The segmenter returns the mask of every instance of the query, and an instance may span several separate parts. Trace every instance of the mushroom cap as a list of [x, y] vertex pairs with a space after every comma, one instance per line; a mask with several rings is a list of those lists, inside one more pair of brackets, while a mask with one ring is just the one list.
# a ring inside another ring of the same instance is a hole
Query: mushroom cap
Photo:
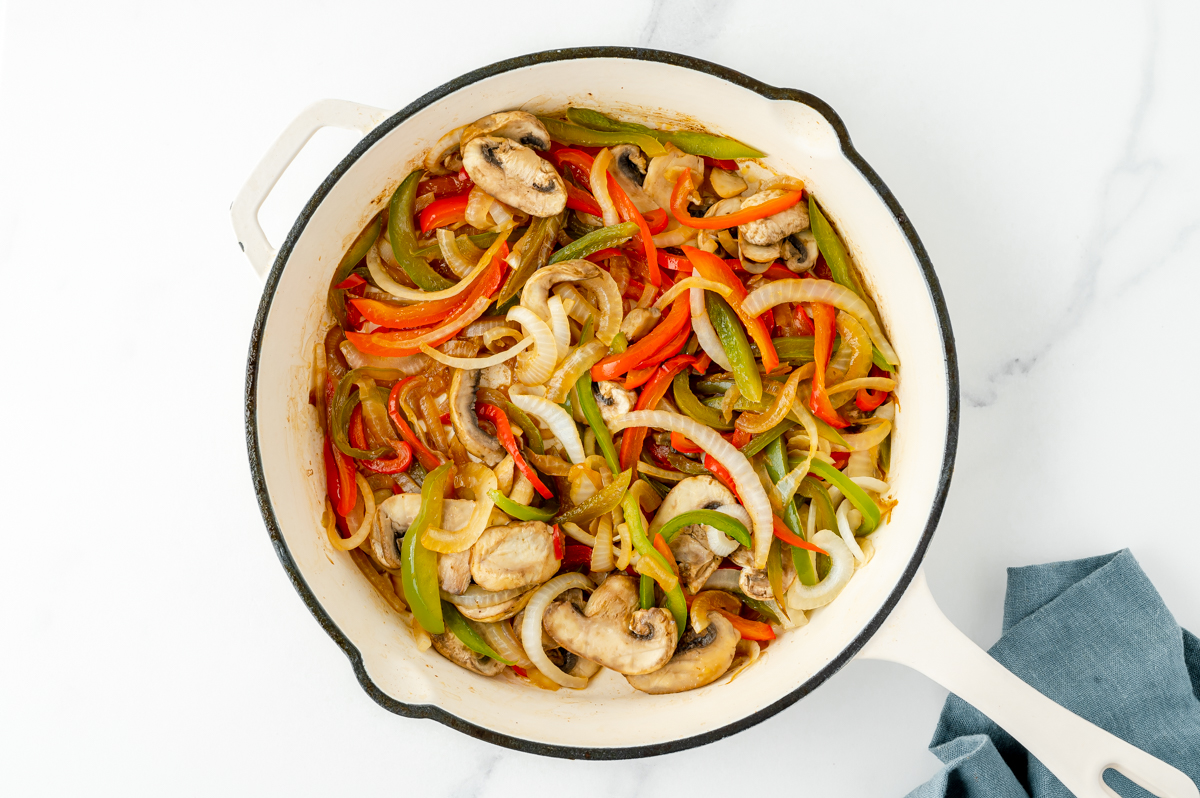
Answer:
[[558, 569], [560, 561], [554, 554], [554, 533], [550, 526], [539, 520], [486, 528], [471, 548], [470, 569], [475, 582], [487, 590], [497, 591], [524, 587], [542, 583], [552, 577]]
[[629, 684], [639, 691], [654, 694], [676, 693], [698, 688], [713, 682], [728, 670], [733, 661], [740, 636], [727, 619], [715, 612], [709, 615], [709, 625], [702, 633], [696, 633], [690, 628], [686, 631], [673, 656], [664, 666], [652, 672], [641, 675], [630, 675], [626, 677]]
[[538, 217], [554, 216], [562, 212], [566, 205], [567, 194], [564, 181], [552, 165], [531, 149], [510, 139], [491, 136], [478, 136], [462, 147], [464, 167], [476, 186], [494, 198], [528, 214]]
[[449, 593], [455, 595], [460, 595], [465, 592], [471, 583], [470, 562], [469, 549], [454, 553], [439, 553], [437, 557], [437, 567], [439, 587]]
[[634, 307], [623, 319], [620, 326], [620, 332], [625, 334], [627, 342], [632, 343], [638, 340], [648, 333], [658, 322], [662, 314], [657, 308], [646, 308]]
[[593, 392], [603, 419], [610, 426], [615, 422], [634, 409], [637, 398], [635, 393], [622, 387], [620, 383], [611, 381], [599, 381], [594, 385]]
[[819, 250], [811, 230], [803, 230], [788, 237], [783, 244], [782, 251], [785, 258], [787, 267], [792, 271], [797, 273], [809, 270], [815, 266]]
[[505, 666], [501, 663], [486, 656], [480, 655], [468, 648], [452, 633], [448, 631], [442, 634], [430, 636], [433, 648], [444, 657], [459, 666], [481, 675], [491, 677], [501, 672]]
[[670, 520], [685, 512], [701, 509], [716, 509], [725, 505], [739, 504], [733, 493], [712, 476], [700, 475], [681, 480], [665, 497], [650, 525], [649, 534], [652, 540], [654, 534]]
[[708, 544], [705, 525], [695, 524], [684, 528], [670, 541], [669, 545], [678, 565], [680, 578], [689, 592], [695, 594], [719, 566], [721, 558], [716, 556]]
[[742, 570], [739, 579], [739, 587], [746, 596], [761, 601], [767, 601], [775, 598], [766, 569], [758, 569], [747, 567]]
[[[798, 203], [787, 209], [762, 219], [755, 220], [739, 226], [739, 240], [756, 246], [768, 246], [809, 227], [808, 211], [803, 203]], [[777, 189], [770, 189], [765, 191], [761, 191], [744, 200], [741, 207], [744, 210], [782, 196], [788, 192]]]
[[448, 391], [448, 399], [451, 422], [457, 437], [467, 451], [478, 457], [489, 467], [493, 467], [503, 460], [506, 452], [498, 440], [485, 432], [479, 426], [475, 407], [476, 395], [480, 381], [480, 369], [453, 369], [453, 374]]
[[632, 144], [624, 144], [611, 148], [615, 166], [618, 173], [640, 188], [645, 180], [649, 164], [648, 160], [640, 148]]
[[[378, 509], [378, 521], [369, 538], [372, 552], [380, 563], [390, 568], [400, 568], [399, 541], [419, 512], [421, 505], [421, 494], [396, 494], [381, 503]], [[442, 528], [453, 531], [463, 528], [467, 523], [474, 509], [474, 502], [465, 500], [446, 500], [443, 505]]]
[[543, 618], [544, 629], [557, 644], [578, 656], [626, 675], [645, 674], [661, 668], [672, 657], [677, 639], [677, 628], [671, 615], [663, 608], [637, 610], [638, 594], [636, 582], [629, 576], [611, 575], [596, 589], [583, 612], [570, 601], [555, 601], [546, 611]]
[[462, 128], [460, 146], [465, 146], [472, 140], [481, 136], [489, 136], [510, 139], [532, 149], [544, 151], [550, 148], [550, 137], [544, 125], [535, 115], [522, 111], [508, 111], [488, 115]]

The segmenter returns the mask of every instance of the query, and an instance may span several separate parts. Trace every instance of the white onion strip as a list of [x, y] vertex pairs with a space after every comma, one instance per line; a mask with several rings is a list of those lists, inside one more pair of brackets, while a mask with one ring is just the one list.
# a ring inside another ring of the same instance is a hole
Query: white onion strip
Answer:
[[792, 278], [774, 281], [763, 285], [751, 292], [742, 303], [742, 309], [749, 317], [756, 317], [772, 307], [784, 303], [818, 302], [832, 305], [859, 319], [867, 329], [872, 341], [889, 364], [898, 364], [898, 357], [883, 333], [882, 329], [864, 300], [851, 290], [837, 283], [828, 280]]
[[649, 427], [679, 433], [704, 450], [725, 467], [737, 488], [743, 503], [753, 523], [752, 540], [756, 568], [765, 568], [773, 535], [773, 521], [770, 501], [753, 467], [744, 455], [712, 429], [686, 416], [658, 410], [644, 410], [628, 413], [609, 426], [614, 433], [632, 427]]
[[878, 422], [866, 430], [860, 433], [842, 434], [843, 439], [847, 442], [846, 450], [851, 452], [867, 450], [879, 444], [891, 433], [892, 423], [889, 419], [865, 418], [862, 423]]
[[607, 271], [600, 270], [599, 276], [580, 281], [579, 286], [589, 291], [594, 297], [601, 316], [595, 319], [595, 336], [607, 345], [611, 345], [613, 339], [619, 331], [624, 315], [624, 308], [621, 292], [614, 279]]
[[897, 384], [894, 379], [882, 377], [863, 377], [842, 382], [827, 388], [826, 391], [827, 395], [831, 395], [851, 391], [856, 391], [864, 388], [872, 390], [882, 390], [890, 393], [896, 389]]
[[853, 575], [855, 559], [851, 551], [837, 534], [828, 530], [820, 530], [811, 542], [826, 551], [831, 559], [831, 567], [825, 578], [815, 586], [804, 586], [798, 578], [793, 582], [787, 593], [787, 602], [790, 608], [801, 610], [810, 610], [829, 604], [837, 597]]
[[369, 272], [377, 285], [395, 298], [413, 303], [420, 303], [447, 299], [457, 296], [469, 287], [491, 262], [492, 256], [500, 248], [496, 245], [503, 243], [503, 236], [498, 236], [493, 245], [487, 250], [473, 270], [455, 285], [440, 291], [427, 292], [420, 289], [408, 288], [397, 283], [384, 269], [381, 261], [371, 257], [367, 258]]
[[541, 643], [544, 613], [552, 601], [565, 591], [576, 588], [592, 591], [595, 587], [588, 578], [578, 573], [569, 573], [554, 577], [539, 588], [526, 606], [521, 631], [521, 642], [525, 650], [526, 655], [541, 673], [559, 685], [575, 689], [583, 689], [588, 684], [586, 679], [565, 673], [553, 664], [546, 655]]
[[507, 620], [502, 620], [494, 623], [478, 623], [477, 625], [488, 643], [501, 658], [514, 663], [519, 667], [529, 667], [533, 665], [518, 642]]
[[514, 405], [528, 414], [542, 420], [550, 430], [554, 437], [561, 442], [572, 464], [582, 463], [586, 457], [578, 429], [571, 417], [561, 406], [544, 398], [530, 395], [514, 395], [510, 393], [510, 398]]
[[436, 237], [442, 257], [451, 270], [460, 278], [464, 278], [473, 271], [475, 265], [463, 255], [457, 244], [455, 234], [446, 228], [439, 228], [436, 232]]
[[527, 352], [518, 357], [516, 376], [525, 385], [541, 385], [552, 375], [557, 358], [557, 345], [549, 325], [529, 309], [520, 304], [508, 310], [507, 319], [521, 324], [526, 334], [535, 340], [532, 354]]
[[465, 358], [448, 355], [424, 343], [420, 345], [420, 350], [434, 360], [445, 365], [461, 369], [480, 369], [496, 365], [510, 359], [534, 343], [534, 339], [527, 337], [505, 351], [486, 357]]
[[848, 512], [852, 502], [846, 501], [842, 501], [839, 505], [835, 515], [836, 520], [842, 540], [853, 555], [856, 562], [862, 562], [864, 559], [863, 551], [856, 541], [848, 519]]
[[449, 530], [436, 526], [428, 526], [420, 542], [428, 549], [441, 553], [457, 553], [470, 549], [482, 534], [487, 527], [494, 503], [488, 493], [498, 488], [498, 481], [494, 472], [482, 464], [471, 462], [467, 462], [461, 466], [463, 473], [476, 496], [472, 513], [463, 527], [457, 530]]
[[728, 286], [698, 277], [692, 276], [679, 281], [654, 302], [652, 307], [661, 310], [665, 308], [682, 293], [691, 289], [714, 291], [727, 299], [733, 290]]
[[702, 349], [710, 358], [714, 362], [726, 371], [732, 371], [732, 366], [708, 316], [703, 289], [693, 289], [690, 293], [690, 304], [692, 328]]
[[348, 539], [330, 538], [334, 545], [338, 550], [347, 551], [356, 548], [364, 542], [370, 533], [375, 519], [375, 513], [376, 507], [373, 492], [361, 473], [355, 472], [355, 478], [358, 489], [362, 494], [365, 505], [363, 519], [358, 530]]
[[441, 598], [446, 601], [457, 606], [473, 609], [482, 609], [499, 605], [519, 597], [530, 590], [527, 586], [500, 591], [489, 591], [476, 584], [471, 584], [463, 594], [455, 595], [444, 590], [440, 591]]
[[863, 476], [850, 477], [851, 481], [867, 490], [873, 491], [880, 494], [886, 493], [890, 488], [889, 483], [873, 477]]
[[567, 314], [561, 298], [557, 296], [553, 296], [548, 299], [548, 305], [551, 329], [555, 339], [556, 349], [556, 363], [562, 360], [567, 354], [570, 348], [570, 341], [571, 333]]
[[613, 158], [612, 153], [608, 148], [604, 148], [595, 157], [589, 177], [590, 186], [594, 197], [602, 210], [604, 225], [609, 227], [620, 223], [620, 219], [609, 192], [607, 182], [607, 169]]

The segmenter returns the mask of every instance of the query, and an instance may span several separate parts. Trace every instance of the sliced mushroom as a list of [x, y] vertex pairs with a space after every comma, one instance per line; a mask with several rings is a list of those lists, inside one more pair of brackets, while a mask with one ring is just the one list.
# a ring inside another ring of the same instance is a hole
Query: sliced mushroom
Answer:
[[480, 379], [480, 370], [453, 369], [453, 374], [448, 391], [450, 418], [457, 437], [467, 451], [479, 458], [490, 467], [497, 465], [505, 457], [506, 452], [497, 439], [483, 431], [479, 426], [475, 406]]
[[593, 392], [603, 419], [607, 425], [612, 425], [626, 414], [633, 410], [637, 397], [634, 392], [623, 388], [620, 383], [611, 381], [600, 381], [595, 384]]
[[506, 601], [488, 606], [479, 607], [460, 605], [456, 607], [463, 616], [475, 621], [489, 623], [512, 618], [520, 612], [532, 597], [533, 589]]
[[554, 285], [566, 282], [577, 282], [599, 276], [600, 270], [594, 263], [580, 259], [572, 259], [543, 267], [534, 273], [526, 282], [521, 293], [521, 304], [527, 307], [544, 320], [550, 321], [548, 302], [550, 290]]
[[458, 154], [463, 128], [459, 127], [443, 135], [439, 140], [428, 152], [425, 159], [425, 170], [433, 175], [442, 175], [457, 172], [461, 165], [461, 158]]
[[661, 311], [654, 308], [634, 308], [623, 319], [620, 326], [620, 332], [624, 334], [628, 343], [634, 343], [652, 330], [661, 317]]
[[669, 661], [675, 649], [678, 632], [672, 616], [663, 608], [638, 609], [638, 590], [636, 582], [629, 576], [609, 576], [594, 592], [583, 612], [570, 601], [556, 601], [546, 610], [543, 623], [545, 630], [557, 644], [577, 655], [626, 675], [639, 675], [657, 670]]
[[[674, 188], [677, 168], [686, 167], [691, 170], [694, 186], [700, 186], [704, 178], [704, 162], [700, 156], [685, 154], [670, 143], [665, 145], [667, 153], [651, 159], [643, 186], [645, 191], [658, 206], [665, 209], [670, 207], [671, 194]], [[670, 216], [668, 230], [679, 226], [678, 222]]]
[[783, 243], [782, 249], [786, 264], [789, 269], [796, 273], [807, 271], [815, 266], [819, 251], [813, 233], [809, 230], [803, 230], [788, 237]]
[[550, 526], [539, 520], [486, 528], [470, 550], [470, 570], [475, 582], [487, 590], [498, 591], [535, 585], [548, 580], [558, 569], [560, 560], [554, 554], [554, 532]]
[[680, 577], [689, 593], [696, 593], [719, 566], [721, 558], [716, 556], [708, 544], [705, 525], [692, 525], [681, 529], [670, 542], [669, 546], [678, 564]]
[[740, 253], [748, 260], [758, 263], [771, 263], [781, 257], [782, 250], [780, 241], [772, 244], [764, 246], [755, 245], [740, 239], [739, 244]]
[[739, 577], [739, 588], [748, 597], [761, 601], [767, 601], [774, 598], [774, 594], [770, 584], [766, 569], [757, 569], [748, 567], [743, 569]]
[[[739, 226], [739, 239], [745, 243], [761, 246], [771, 245], [791, 235], [809, 227], [809, 219], [806, 206], [802, 203], [798, 203], [790, 208], [762, 219], [755, 220]], [[783, 196], [787, 191], [773, 189], [759, 192], [744, 200], [742, 206], [743, 210]]]
[[[422, 500], [420, 494], [405, 493], [392, 496], [379, 504], [378, 523], [370, 537], [370, 543], [375, 559], [387, 568], [400, 568], [400, 540], [420, 511]], [[445, 500], [443, 507], [442, 527], [449, 530], [458, 530], [466, 525], [474, 509], [474, 502], [465, 500]], [[460, 590], [448, 592], [461, 593], [466, 584]]]
[[430, 636], [434, 649], [447, 659], [459, 666], [481, 675], [491, 677], [501, 672], [505, 666], [501, 663], [486, 656], [480, 655], [466, 647], [453, 633], [448, 631], [443, 634]]
[[513, 370], [510, 362], [506, 362], [487, 367], [481, 370], [479, 387], [501, 390], [507, 389], [513, 382]]
[[709, 179], [714, 191], [722, 198], [729, 198], [738, 196], [747, 189], [747, 183], [738, 173], [714, 167], [710, 172]]
[[658, 209], [660, 207], [643, 189], [649, 163], [642, 151], [635, 145], [626, 144], [612, 148], [613, 160], [612, 173], [617, 182], [630, 198], [639, 211], [644, 213]]
[[700, 509], [717, 509], [727, 505], [735, 505], [739, 503], [733, 493], [712, 476], [702, 475], [687, 478], [679, 482], [664, 499], [651, 523], [649, 533], [651, 537], [671, 519], [685, 512]]
[[721, 615], [712, 613], [708, 627], [702, 632], [697, 634], [690, 627], [685, 633], [676, 651], [667, 664], [655, 671], [643, 675], [627, 676], [627, 680], [631, 686], [640, 691], [653, 694], [676, 693], [698, 688], [713, 682], [727, 671], [733, 662], [740, 636], [729, 621]]
[[[683, 513], [700, 509], [715, 510], [735, 518], [749, 527], [749, 515], [731, 492], [710, 475], [685, 478], [670, 491], [655, 515], [649, 531], [652, 536], [668, 521]], [[718, 567], [723, 556], [729, 553], [733, 544], [723, 533], [706, 525], [697, 524], [682, 528], [669, 543], [680, 569], [680, 576], [691, 593], [697, 591]]]
[[489, 136], [513, 140], [529, 148], [544, 151], [550, 148], [550, 138], [548, 132], [540, 120], [532, 114], [522, 111], [510, 111], [488, 115], [462, 128], [460, 147], [464, 147], [472, 140], [481, 136]]
[[509, 139], [491, 136], [478, 136], [463, 147], [463, 166], [478, 188], [501, 202], [536, 217], [551, 217], [562, 212], [566, 204], [566, 189], [563, 180], [551, 164], [543, 159], [532, 149]]

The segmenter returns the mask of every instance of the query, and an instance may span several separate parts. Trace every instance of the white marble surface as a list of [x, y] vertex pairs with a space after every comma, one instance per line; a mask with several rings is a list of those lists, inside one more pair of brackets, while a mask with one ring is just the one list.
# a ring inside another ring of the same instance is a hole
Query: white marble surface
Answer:
[[[392, 717], [362, 694], [345, 659], [299, 602], [267, 541], [250, 486], [241, 419], [244, 358], [261, 286], [236, 248], [227, 206], [263, 151], [302, 106], [329, 95], [395, 108], [467, 70], [529, 51], [599, 43], [663, 47], [717, 61], [769, 83], [808, 89], [838, 109], [861, 152], [891, 187], [919, 230], [946, 290], [962, 366], [962, 430], [953, 490], [926, 565], [934, 592], [952, 620], [985, 647], [998, 637], [1006, 567], [1132, 548], [1182, 625], [1200, 630], [1200, 550], [1193, 507], [1197, 477], [1195, 304], [1200, 288], [1200, 110], [1200, 7], [1191, 2], [999, 3], [614, 2], [555, 11], [550, 4], [213, 3], [9, 3], [1, 16], [0, 268], [8, 362], [0, 395], [4, 554], [0, 593], [0, 792], [11, 795], [317, 793], [482, 796], [652, 794], [704, 784], [707, 792], [753, 785], [820, 795], [904, 795], [939, 766], [926, 749], [945, 691], [894, 664], [853, 662], [810, 697], [750, 731], [702, 749], [640, 762], [582, 763], [548, 760], [490, 747], [433, 723]], [[352, 134], [320, 134], [262, 215], [277, 242], [312, 188], [354, 141]]]

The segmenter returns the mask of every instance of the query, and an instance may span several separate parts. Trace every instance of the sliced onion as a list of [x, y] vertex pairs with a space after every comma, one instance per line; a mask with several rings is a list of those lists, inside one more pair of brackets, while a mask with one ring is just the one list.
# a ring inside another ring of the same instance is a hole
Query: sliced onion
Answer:
[[835, 513], [835, 518], [842, 540], [853, 555], [856, 562], [860, 562], [864, 560], [864, 555], [855, 538], [848, 519], [848, 512], [852, 504], [848, 501], [842, 501], [839, 505]]
[[768, 309], [782, 303], [820, 302], [833, 305], [855, 317], [865, 326], [872, 341], [889, 364], [898, 364], [899, 359], [865, 301], [850, 289], [828, 280], [791, 278], [769, 282], [753, 290], [742, 303], [742, 309], [750, 317], [756, 317]]
[[566, 357], [570, 348], [570, 342], [571, 332], [567, 314], [561, 298], [557, 296], [553, 296], [548, 299], [548, 305], [551, 329], [555, 339], [556, 347], [556, 363]]
[[892, 393], [898, 385], [894, 379], [882, 377], [864, 377], [839, 383], [826, 389], [828, 395], [851, 391], [856, 391], [860, 389], [881, 390]]
[[829, 553], [832, 563], [827, 576], [816, 585], [810, 586], [803, 585], [799, 579], [795, 580], [787, 592], [787, 602], [790, 608], [801, 610], [810, 610], [829, 604], [837, 597], [853, 575], [855, 568], [855, 557], [839, 535], [829, 530], [820, 530], [810, 541]]
[[[525, 454], [527, 460], [531, 463], [540, 471], [550, 476], [568, 476], [571, 466], [567, 462], [552, 454], [539, 455], [534, 452], [530, 451]], [[521, 394], [514, 394], [510, 393], [510, 398]]]
[[596, 337], [607, 345], [611, 345], [612, 340], [619, 332], [624, 314], [622, 295], [614, 279], [608, 272], [601, 270], [599, 276], [580, 281], [579, 285], [590, 292], [593, 296], [600, 314], [595, 321]]
[[623, 571], [628, 567], [632, 558], [632, 545], [631, 534], [626, 523], [621, 523], [616, 526], [615, 532], [620, 535], [620, 539], [621, 543], [616, 564], [616, 569]]
[[348, 551], [356, 548], [364, 542], [370, 533], [375, 519], [376, 506], [373, 491], [362, 475], [356, 471], [355, 476], [357, 487], [364, 500], [365, 509], [362, 521], [357, 531], [349, 538], [343, 540], [339, 537], [331, 540], [336, 548], [343, 551]]
[[593, 194], [602, 211], [604, 224], [607, 227], [620, 223], [620, 219], [609, 193], [607, 182], [607, 169], [612, 160], [612, 153], [608, 148], [604, 148], [595, 157], [590, 173], [590, 186]]
[[446, 354], [424, 343], [420, 344], [421, 351], [434, 360], [445, 365], [461, 369], [480, 369], [496, 365], [512, 358], [532, 344], [535, 341], [531, 338], [525, 338], [505, 351], [486, 357], [457, 357]]
[[479, 623], [478, 626], [488, 644], [502, 659], [510, 661], [520, 667], [529, 667], [533, 665], [518, 641], [507, 619], [491, 623]]
[[655, 409], [630, 412], [610, 426], [613, 433], [632, 427], [650, 427], [679, 433], [709, 454], [726, 469], [734, 482], [753, 523], [753, 548], [756, 568], [765, 567], [773, 535], [773, 522], [770, 501], [753, 467], [744, 455], [712, 429], [688, 417]]
[[590, 562], [590, 571], [595, 572], [604, 572], [611, 571], [614, 566], [614, 560], [612, 542], [613, 525], [610, 518], [607, 514], [600, 519]]
[[764, 414], [749, 413], [743, 413], [739, 418], [736, 426], [753, 435], [757, 435], [766, 432], [779, 424], [793, 407], [799, 384], [804, 375], [802, 370], [797, 369], [788, 378], [782, 389], [777, 391], [772, 404]]
[[[721, 558], [733, 553], [740, 544], [735, 540], [730, 539], [720, 530], [712, 526], [704, 525], [705, 532], [710, 549]], [[739, 504], [728, 504], [717, 507], [715, 511], [737, 519], [748, 527], [752, 523], [744, 507]]]
[[864, 432], [841, 435], [847, 444], [846, 450], [852, 452], [866, 450], [881, 443], [891, 433], [892, 423], [889, 419], [869, 418], [863, 420], [863, 424], [877, 422]]
[[522, 305], [516, 305], [508, 311], [507, 319], [521, 324], [526, 334], [534, 339], [533, 351], [524, 353], [519, 357], [516, 372], [518, 380], [527, 385], [541, 385], [551, 376], [557, 359], [557, 347], [553, 333], [548, 325], [532, 311]]
[[695, 228], [680, 225], [672, 229], [668, 230], [653, 236], [653, 240], [656, 247], [660, 248], [681, 246], [696, 238], [699, 230]]
[[492, 228], [498, 231], [509, 229], [515, 226], [513, 213], [509, 207], [499, 200], [495, 200], [489, 208], [489, 214], [491, 218], [496, 224]]
[[695, 276], [681, 280], [669, 289], [653, 303], [653, 307], [660, 310], [665, 309], [676, 298], [684, 292], [692, 289], [712, 291], [726, 298], [731, 294], [732, 290], [729, 286]]
[[489, 220], [489, 214], [492, 204], [496, 200], [477, 186], [472, 186], [468, 196], [468, 202], [465, 212], [465, 218], [468, 224], [479, 230], [486, 230], [491, 227]]
[[528, 340], [531, 345], [533, 341], [532, 337], [527, 339], [515, 328], [508, 326], [500, 326], [489, 329], [482, 334], [482, 339], [485, 347], [492, 351], [492, 347], [499, 341], [505, 338], [510, 338], [516, 341]]
[[661, 481], [674, 482], [679, 482], [688, 477], [689, 475], [685, 473], [664, 469], [640, 460], [637, 464], [638, 471]]
[[578, 430], [575, 423], [564, 409], [557, 404], [545, 398], [525, 395], [510, 396], [512, 403], [528, 414], [541, 420], [561, 443], [572, 463], [582, 463], [586, 457]]
[[[845, 381], [850, 381], [867, 377], [872, 367], [872, 350], [870, 336], [855, 317], [845, 312], [837, 313], [836, 327], [842, 341], [838, 351], [836, 370], [832, 361], [826, 373], [826, 385]], [[841, 402], [849, 401], [850, 397], [844, 397]], [[846, 358], [841, 357], [844, 351]]]
[[690, 293], [690, 304], [692, 328], [702, 349], [712, 361], [726, 371], [732, 371], [732, 366], [709, 318], [704, 297], [703, 291], [699, 289], [693, 289]]
[[439, 228], [436, 232], [437, 239], [442, 258], [453, 272], [463, 279], [473, 271], [475, 263], [467, 259], [460, 250], [454, 233], [445, 228]]
[[658, 509], [662, 503], [662, 497], [644, 480], [638, 480], [630, 487], [629, 492], [637, 499], [642, 510], [647, 513], [652, 513]]
[[[591, 591], [595, 585], [580, 573], [570, 573], [557, 576], [548, 581], [537, 590], [526, 607], [521, 630], [521, 640], [527, 656], [535, 667], [545, 676], [561, 686], [582, 690], [588, 684], [587, 679], [565, 673], [554, 665], [546, 655], [541, 643], [544, 613], [554, 599], [567, 590], [577, 588]], [[524, 645], [525, 641], [530, 641], [530, 645]]]
[[464, 593], [459, 595], [451, 594], [443, 590], [439, 592], [443, 600], [460, 607], [475, 609], [483, 609], [502, 604], [517, 598], [530, 590], [527, 586], [500, 591], [489, 591], [476, 584], [471, 584]]
[[370, 355], [361, 352], [348, 341], [344, 340], [340, 345], [340, 350], [352, 369], [367, 367], [397, 369], [405, 376], [410, 376], [420, 373], [428, 368], [430, 361], [429, 357], [422, 353], [401, 357], [382, 357]]
[[740, 580], [741, 569], [720, 568], [713, 572], [702, 587], [703, 590], [720, 590], [730, 592], [741, 593]]
[[494, 503], [487, 492], [498, 489], [498, 481], [494, 472], [480, 463], [468, 462], [459, 467], [475, 494], [474, 508], [466, 524], [460, 530], [448, 530], [433, 526], [428, 527], [420, 542], [427, 548], [440, 553], [456, 553], [465, 551], [473, 545], [487, 527]]
[[559, 366], [557, 370], [546, 384], [546, 399], [556, 403], [563, 402], [582, 374], [588, 370], [608, 354], [608, 346], [597, 340], [593, 340], [588, 343], [575, 348]]
[[885, 481], [873, 477], [863, 476], [850, 477], [851, 481], [863, 488], [880, 494], [884, 494], [890, 489], [890, 485]]
[[482, 336], [489, 330], [505, 326], [506, 321], [503, 316], [485, 316], [466, 326], [461, 334], [468, 338]]
[[427, 292], [420, 289], [408, 288], [397, 283], [386, 271], [380, 262], [368, 257], [368, 268], [376, 284], [395, 298], [412, 303], [417, 303], [441, 300], [457, 296], [470, 287], [490, 263], [492, 254], [499, 249], [494, 243], [503, 243], [503, 236], [499, 236], [472, 271], [455, 285], [440, 291]]
[[594, 547], [596, 543], [596, 538], [585, 531], [574, 522], [566, 521], [560, 525], [561, 530], [568, 536], [580, 543], [589, 547]]
[[585, 323], [590, 314], [595, 320], [601, 317], [600, 311], [571, 283], [559, 283], [552, 288], [552, 292], [561, 298], [568, 315], [581, 325]]

